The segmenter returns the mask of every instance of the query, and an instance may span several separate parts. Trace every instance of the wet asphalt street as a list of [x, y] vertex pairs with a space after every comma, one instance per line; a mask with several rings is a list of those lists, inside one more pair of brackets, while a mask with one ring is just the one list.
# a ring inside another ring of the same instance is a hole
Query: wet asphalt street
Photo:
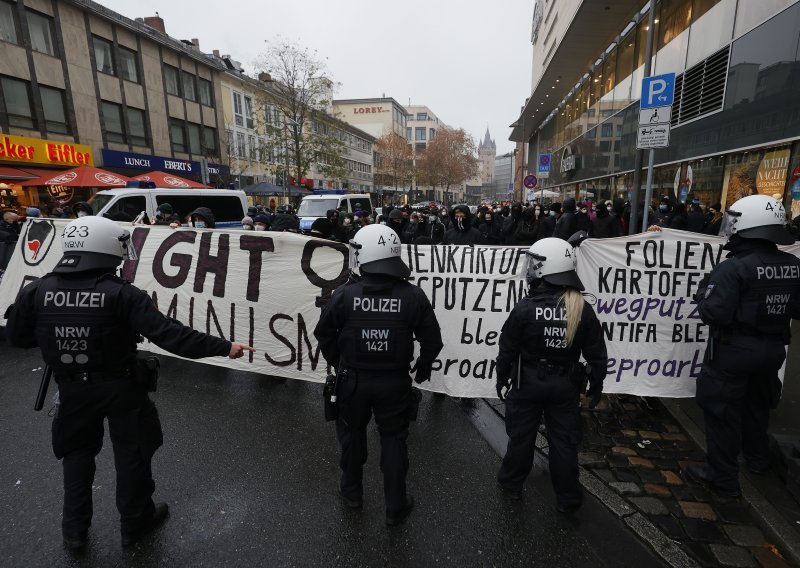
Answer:
[[333, 424], [322, 420], [321, 386], [303, 381], [286, 381], [163, 357], [159, 392], [154, 394], [161, 416], [166, 442], [153, 459], [157, 498], [170, 504], [171, 517], [161, 529], [129, 551], [121, 550], [114, 496], [114, 471], [109, 436], [99, 456], [94, 491], [94, 517], [86, 556], [72, 560], [62, 548], [60, 529], [61, 467], [50, 451], [48, 407], [38, 414], [32, 410], [41, 371], [38, 351], [17, 350], [0, 341], [0, 545], [0, 566], [457, 566], [657, 566], [661, 563], [612, 515], [591, 497], [574, 520], [556, 513], [548, 475], [538, 470], [528, 480], [524, 502], [508, 501], [494, 485], [500, 461], [453, 399], [437, 399], [425, 393], [417, 422], [411, 425], [409, 491], [416, 497], [416, 508], [404, 525], [390, 529], [385, 526], [378, 437], [373, 423], [370, 428], [370, 458], [365, 470], [365, 506], [360, 513], [348, 509], [338, 500], [338, 453]]

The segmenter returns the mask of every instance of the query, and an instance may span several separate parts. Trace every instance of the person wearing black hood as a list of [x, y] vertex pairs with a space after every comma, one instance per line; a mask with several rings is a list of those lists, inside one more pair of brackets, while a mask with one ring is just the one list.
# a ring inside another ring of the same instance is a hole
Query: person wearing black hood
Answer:
[[454, 207], [451, 213], [451, 228], [447, 230], [441, 244], [458, 245], [470, 245], [479, 244], [481, 239], [481, 232], [472, 226], [472, 216], [468, 206], [462, 204]]
[[614, 197], [612, 204], [612, 210], [609, 214], [613, 216], [619, 221], [621, 227], [621, 231], [622, 235], [628, 235], [628, 224], [624, 215], [625, 211], [625, 203], [620, 197]]
[[[503, 238], [505, 244], [510, 244], [513, 239], [513, 235], [521, 218], [522, 211], [522, 207], [521, 203], [513, 203], [507, 216], [503, 218], [502, 231]], [[509, 209], [504, 207], [504, 211]]]
[[521, 217], [514, 232], [505, 243], [510, 246], [530, 246], [536, 241], [538, 233], [538, 223], [535, 216], [535, 211], [531, 206], [523, 210]]
[[273, 217], [270, 230], [275, 231], [299, 231], [299, 218], [294, 214], [292, 206], [287, 204], [280, 206], [276, 209], [276, 213]]
[[483, 220], [479, 224], [478, 230], [481, 234], [480, 244], [487, 245], [499, 245], [503, 244], [502, 229], [502, 221], [495, 220], [494, 214], [490, 209], [486, 209], [484, 213], [479, 217]]
[[212, 210], [206, 207], [197, 207], [191, 214], [191, 225], [196, 228], [215, 228], [215, 220]]
[[389, 213], [386, 225], [395, 231], [395, 232], [401, 240], [406, 227], [407, 221], [403, 215], [402, 211], [398, 208], [395, 208]]
[[557, 221], [554, 230], [553, 237], [560, 238], [567, 241], [577, 230], [577, 221], [575, 213], [576, 209], [576, 203], [574, 198], [569, 197], [565, 199], [562, 205], [562, 214]]
[[589, 204], [585, 202], [580, 203], [580, 209], [575, 213], [576, 221], [576, 231], [584, 231], [588, 234], [591, 229], [591, 219], [589, 213]]
[[609, 238], [622, 236], [622, 227], [618, 219], [613, 214], [613, 209], [605, 204], [600, 204], [597, 209], [597, 215], [591, 222], [591, 229], [588, 235], [593, 238]]
[[707, 219], [705, 214], [701, 208], [699, 199], [693, 199], [691, 205], [690, 211], [687, 215], [687, 230], [699, 233], [704, 233]]
[[670, 202], [670, 197], [664, 196], [661, 200], [657, 211], [654, 217], [654, 224], [663, 227], [668, 226], [668, 221], [672, 208]]
[[670, 217], [668, 226], [672, 229], [683, 230], [688, 230], [688, 218], [685, 203], [678, 202], [674, 207]]
[[332, 237], [339, 241], [341, 230], [341, 225], [339, 221], [340, 217], [339, 211], [336, 209], [329, 209], [326, 213], [326, 219], [331, 223], [332, 231]]
[[720, 202], [716, 202], [709, 207], [709, 215], [705, 229], [706, 234], [717, 236], [720, 232], [723, 218], [723, 213]]
[[427, 225], [426, 223], [427, 231], [426, 236], [431, 240], [431, 244], [440, 244], [443, 240], [446, 229], [445, 225], [441, 221], [437, 208], [432, 208], [427, 220]]
[[72, 208], [74, 214], [76, 218], [81, 217], [94, 215], [93, 209], [87, 202], [83, 201], [78, 201]]
[[543, 211], [543, 216], [538, 224], [537, 237], [537, 241], [544, 238], [552, 237], [556, 226], [558, 213], [561, 211], [561, 203], [556, 202], [550, 205], [549, 210]]

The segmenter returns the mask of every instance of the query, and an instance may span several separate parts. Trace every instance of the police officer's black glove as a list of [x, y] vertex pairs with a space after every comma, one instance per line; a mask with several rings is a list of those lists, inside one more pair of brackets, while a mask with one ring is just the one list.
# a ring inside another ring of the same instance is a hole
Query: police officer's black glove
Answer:
[[506, 398], [511, 386], [511, 378], [507, 378], [503, 379], [498, 377], [496, 384], [496, 390], [498, 397], [503, 402]]
[[413, 366], [411, 367], [410, 372], [413, 373], [416, 371], [414, 378], [415, 383], [420, 384], [426, 381], [430, 381], [432, 369], [431, 370], [430, 365], [421, 364], [420, 357], [415, 362]]
[[587, 394], [589, 401], [589, 409], [593, 409], [597, 406], [601, 399], [602, 393], [602, 382], [591, 382]]

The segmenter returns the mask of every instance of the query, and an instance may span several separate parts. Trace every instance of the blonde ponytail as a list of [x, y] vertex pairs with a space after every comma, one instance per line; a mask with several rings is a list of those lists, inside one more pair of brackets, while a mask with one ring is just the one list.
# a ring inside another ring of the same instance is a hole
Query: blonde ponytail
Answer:
[[568, 346], [571, 347], [580, 323], [584, 306], [584, 300], [581, 292], [576, 289], [567, 287], [564, 292], [559, 298], [558, 305], [564, 307], [566, 312], [567, 325], [566, 330], [566, 341]]

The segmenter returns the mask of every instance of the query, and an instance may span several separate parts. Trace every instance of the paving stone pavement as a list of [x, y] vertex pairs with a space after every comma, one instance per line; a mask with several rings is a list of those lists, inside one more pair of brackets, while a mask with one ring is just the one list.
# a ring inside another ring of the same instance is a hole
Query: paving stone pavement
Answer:
[[[658, 401], [623, 395], [606, 395], [596, 409], [582, 411], [584, 435], [578, 462], [629, 506], [631, 516], [641, 514], [700, 566], [714, 566], [778, 568], [791, 565], [760, 530], [746, 503], [740, 499], [722, 498], [696, 483], [683, 479], [682, 470], [688, 463], [704, 461], [704, 453], [687, 435], [669, 412]], [[502, 417], [504, 405], [495, 399], [488, 402]]]

